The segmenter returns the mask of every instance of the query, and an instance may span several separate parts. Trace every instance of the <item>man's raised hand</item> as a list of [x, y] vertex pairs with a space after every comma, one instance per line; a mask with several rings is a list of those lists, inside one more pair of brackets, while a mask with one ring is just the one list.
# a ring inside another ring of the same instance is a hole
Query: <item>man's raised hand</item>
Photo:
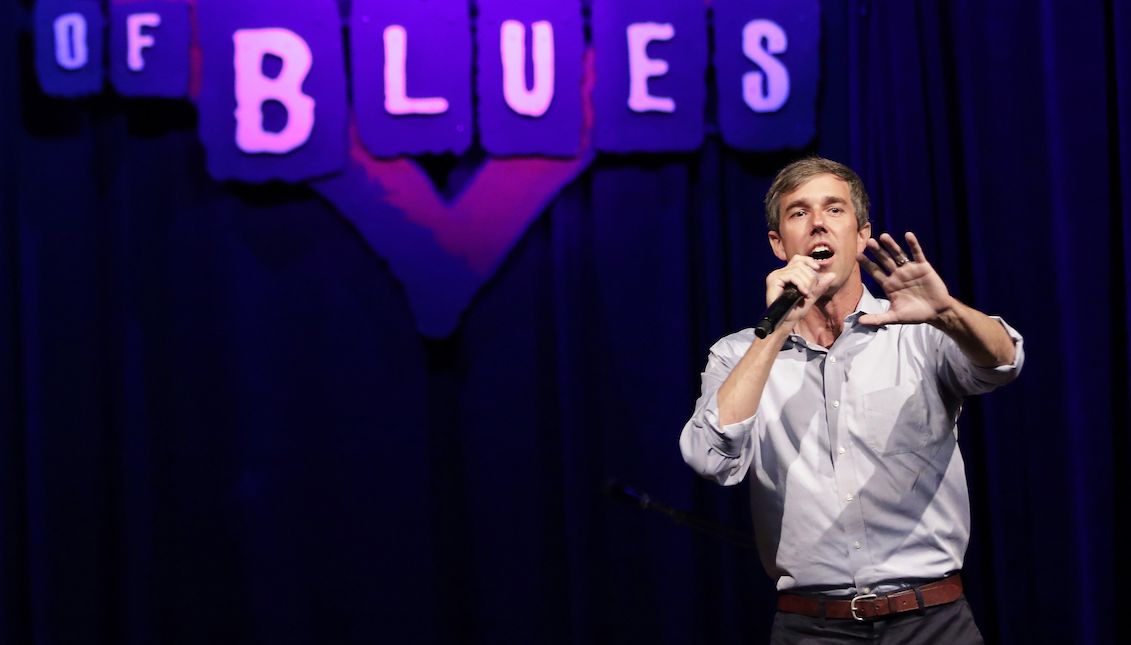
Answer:
[[880, 286], [891, 303], [889, 311], [878, 314], [867, 314], [860, 317], [860, 324], [877, 326], [887, 324], [929, 323], [937, 320], [942, 313], [953, 308], [956, 302], [950, 295], [944, 282], [927, 260], [914, 234], [907, 231], [905, 238], [912, 254], [910, 259], [895, 240], [887, 232], [881, 235], [879, 241], [872, 239], [867, 240], [867, 251], [874, 257], [875, 262], [864, 253], [859, 254], [857, 259], [861, 266]]

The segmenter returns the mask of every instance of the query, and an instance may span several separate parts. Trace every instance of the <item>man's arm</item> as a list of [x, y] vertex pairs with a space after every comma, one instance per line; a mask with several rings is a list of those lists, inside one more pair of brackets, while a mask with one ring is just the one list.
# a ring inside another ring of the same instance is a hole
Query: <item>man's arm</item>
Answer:
[[878, 264], [862, 254], [857, 258], [861, 265], [881, 287], [891, 302], [891, 308], [885, 313], [861, 316], [859, 323], [869, 325], [927, 323], [941, 330], [953, 340], [974, 365], [988, 368], [1012, 364], [1016, 358], [1014, 342], [1001, 323], [951, 296], [941, 278], [928, 262], [914, 234], [909, 232], [905, 236], [914, 259], [907, 258], [892, 237], [886, 233], [881, 236], [879, 242], [873, 239], [868, 240], [868, 248], [877, 259]]
[[745, 339], [741, 333], [720, 341], [711, 348], [701, 379], [701, 393], [692, 415], [683, 428], [679, 440], [680, 450], [685, 462], [700, 475], [723, 485], [734, 485], [743, 480], [751, 458], [751, 434], [755, 421], [754, 415], [736, 422], [724, 424], [720, 419], [718, 395], [721, 386], [741, 360]]
[[787, 285], [794, 285], [802, 294], [803, 298], [766, 337], [755, 341], [719, 388], [718, 399], [720, 422], [726, 425], [749, 418], [755, 413], [772, 366], [782, 346], [792, 329], [827, 289], [836, 276], [829, 273], [819, 277], [817, 271], [819, 264], [810, 257], [797, 255], [784, 267], [767, 275], [766, 301], [768, 306], [775, 301]]
[[764, 339], [748, 339], [749, 331], [723, 339], [712, 348], [702, 375], [701, 392], [693, 414], [682, 430], [679, 441], [681, 453], [686, 463], [702, 476], [724, 485], [733, 485], [742, 481], [753, 457], [751, 447], [753, 429], [757, 422], [755, 414], [772, 365], [781, 348], [789, 328], [780, 326]]
[[771, 369], [789, 333], [790, 328], [783, 324], [779, 324], [772, 333], [761, 339], [756, 339], [719, 388], [717, 397], [720, 423], [724, 425], [733, 424], [753, 416], [756, 411]]
[[725, 339], [713, 348], [702, 376], [701, 394], [693, 414], [681, 432], [680, 446], [684, 461], [701, 475], [724, 485], [736, 484], [744, 478], [750, 459], [750, 429], [773, 364], [791, 330], [829, 286], [835, 277], [831, 275], [818, 279], [816, 261], [806, 256], [795, 256], [788, 265], [767, 276], [767, 302], [771, 302], [780, 295], [786, 284], [794, 284], [803, 295], [799, 305], [790, 311], [770, 335], [762, 339], [755, 338], [745, 349], [739, 349]]
[[953, 340], [974, 365], [982, 367], [994, 367], [1013, 364], [1016, 352], [1014, 343], [1000, 322], [971, 307], [951, 297], [952, 305], [940, 313], [930, 324], [944, 332]]

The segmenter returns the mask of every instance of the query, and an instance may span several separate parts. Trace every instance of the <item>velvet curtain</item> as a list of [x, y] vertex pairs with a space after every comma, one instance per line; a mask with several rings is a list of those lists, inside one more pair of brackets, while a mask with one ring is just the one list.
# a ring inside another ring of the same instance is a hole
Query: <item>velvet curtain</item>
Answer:
[[[857, 167], [872, 194], [875, 232], [914, 230], [955, 295], [989, 313], [1001, 314], [1025, 335], [1029, 362], [1017, 383], [968, 403], [959, 426], [976, 515], [966, 571], [969, 597], [989, 643], [1105, 643], [1129, 636], [1111, 612], [1129, 569], [1116, 519], [1128, 511], [1128, 330], [1131, 150], [1131, 12], [1121, 1], [824, 0], [819, 137], [809, 149], [751, 156], [726, 149], [713, 135], [695, 155], [601, 156], [530, 228], [447, 340], [427, 340], [417, 332], [400, 283], [348, 222], [307, 186], [225, 184], [208, 179], [191, 104], [101, 96], [77, 101], [50, 100], [37, 89], [31, 54], [30, 1], [0, 8], [0, 163], [0, 643], [744, 643], [764, 641], [772, 616], [773, 588], [752, 551], [603, 493], [613, 479], [647, 493], [652, 500], [725, 527], [749, 530], [745, 486], [725, 490], [700, 480], [682, 464], [675, 441], [695, 399], [708, 346], [761, 313], [763, 278], [773, 265], [759, 203], [776, 168], [804, 153], [819, 152]], [[472, 157], [427, 162], [437, 185], [456, 191]]]

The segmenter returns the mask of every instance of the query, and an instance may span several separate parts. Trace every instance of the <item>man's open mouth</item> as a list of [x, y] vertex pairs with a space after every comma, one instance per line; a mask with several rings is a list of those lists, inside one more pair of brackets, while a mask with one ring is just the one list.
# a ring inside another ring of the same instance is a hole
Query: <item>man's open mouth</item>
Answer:
[[833, 257], [834, 253], [827, 245], [817, 245], [810, 253], [810, 257], [819, 261], [825, 260]]

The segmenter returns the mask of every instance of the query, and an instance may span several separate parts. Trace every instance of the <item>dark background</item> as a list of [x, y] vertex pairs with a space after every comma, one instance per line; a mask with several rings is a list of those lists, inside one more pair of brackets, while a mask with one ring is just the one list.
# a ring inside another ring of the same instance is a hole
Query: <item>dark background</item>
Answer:
[[1110, 643], [1130, 636], [1113, 609], [1130, 567], [1116, 523], [1128, 511], [1128, 267], [1131, 172], [1131, 6], [1115, 0], [824, 0], [819, 136], [810, 149], [771, 154], [738, 154], [712, 136], [696, 155], [601, 156], [531, 227], [446, 341], [419, 335], [398, 281], [349, 224], [306, 186], [220, 184], [207, 177], [192, 104], [99, 97], [68, 101], [43, 97], [34, 78], [29, 0], [0, 8], [0, 643], [751, 643], [765, 640], [774, 591], [753, 553], [602, 494], [613, 477], [673, 506], [738, 529], [748, 527], [745, 486], [724, 490], [697, 478], [680, 460], [676, 438], [692, 407], [707, 349], [717, 337], [751, 324], [762, 308], [763, 277], [773, 266], [759, 204], [772, 173], [789, 160], [814, 150], [855, 166], [871, 189], [876, 232], [914, 230], [955, 294], [987, 312], [1002, 315], [1025, 335], [1028, 362], [1018, 382], [968, 404], [960, 425], [976, 516], [966, 570], [969, 596], [988, 641], [1004, 643]]

